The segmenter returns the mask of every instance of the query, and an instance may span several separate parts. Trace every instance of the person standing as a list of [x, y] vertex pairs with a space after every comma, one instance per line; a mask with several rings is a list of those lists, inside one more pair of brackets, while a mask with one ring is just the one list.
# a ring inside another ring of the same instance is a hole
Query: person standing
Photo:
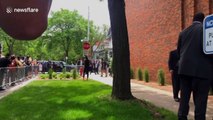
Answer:
[[9, 80], [12, 80], [7, 83], [9, 83], [13, 86], [14, 86], [16, 81], [17, 75], [17, 65], [18, 65], [16, 61], [16, 56], [14, 55], [12, 55], [10, 60], [11, 62], [8, 67], [10, 68], [8, 68], [9, 70], [9, 78], [12, 78]]
[[7, 72], [7, 68], [11, 63], [10, 58], [10, 54], [7, 54], [5, 58], [0, 58], [0, 90], [4, 90], [5, 88], [4, 89], [5, 83], [6, 82], [8, 81], [5, 81], [5, 75]]
[[90, 62], [87, 56], [85, 56], [84, 65], [83, 77], [83, 81], [85, 78], [85, 74], [87, 74], [87, 81], [89, 77], [90, 63]]
[[101, 62], [101, 77], [103, 77], [103, 73], [105, 73], [105, 77], [107, 77], [107, 63], [106, 62], [102, 57]]
[[112, 77], [113, 77], [113, 59], [111, 58], [109, 62], [109, 70], [108, 68], [109, 76]]
[[99, 74], [99, 61], [97, 59], [95, 62], [95, 74]]
[[180, 81], [178, 75], [178, 59], [177, 50], [174, 50], [170, 52], [168, 64], [170, 73], [171, 73], [172, 79], [173, 95], [174, 100], [177, 102], [179, 102], [180, 98], [178, 97], [180, 89]]
[[212, 59], [205, 55], [202, 48], [203, 36], [203, 24], [204, 17], [205, 17], [203, 13], [198, 13], [194, 15], [193, 20], [193, 24], [181, 32], [179, 35], [178, 45], [177, 49], [179, 58], [178, 71], [179, 76], [180, 74], [181, 92], [181, 96], [179, 108], [178, 113], [178, 119], [181, 120], [187, 120], [187, 116], [189, 111], [189, 102], [191, 94], [192, 92], [195, 108], [195, 117], [194, 115], [195, 120], [205, 120], [206, 111], [208, 96], [208, 94], [210, 86], [211, 79], [213, 78], [213, 63]]

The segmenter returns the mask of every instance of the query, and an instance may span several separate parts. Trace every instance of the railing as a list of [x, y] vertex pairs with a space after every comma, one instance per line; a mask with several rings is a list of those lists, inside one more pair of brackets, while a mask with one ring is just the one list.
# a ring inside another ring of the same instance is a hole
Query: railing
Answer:
[[20, 82], [31, 78], [37, 75], [38, 75], [38, 73], [39, 67], [37, 66], [26, 66], [24, 67], [14, 67], [0, 68], [0, 88], [7, 88], [7, 87], [15, 85], [15, 84]]

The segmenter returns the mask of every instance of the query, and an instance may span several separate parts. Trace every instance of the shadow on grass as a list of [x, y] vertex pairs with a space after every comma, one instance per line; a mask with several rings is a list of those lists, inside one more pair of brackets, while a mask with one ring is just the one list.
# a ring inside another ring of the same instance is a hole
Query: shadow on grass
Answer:
[[38, 81], [34, 82], [18, 91], [1, 100], [0, 103], [0, 118], [3, 120], [154, 120], [150, 111], [141, 106], [139, 102], [131, 101], [119, 101], [113, 100], [109, 97], [111, 92], [111, 87], [106, 85], [101, 84], [93, 81], [63, 81]]

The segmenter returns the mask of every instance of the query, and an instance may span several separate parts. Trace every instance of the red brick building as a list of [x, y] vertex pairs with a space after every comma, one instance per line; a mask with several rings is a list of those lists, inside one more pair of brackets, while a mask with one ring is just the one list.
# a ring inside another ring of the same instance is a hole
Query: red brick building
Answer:
[[176, 48], [176, 45], [179, 33], [181, 30], [191, 25], [193, 16], [196, 13], [202, 11], [207, 15], [213, 12], [213, 0], [126, 0], [126, 14], [128, 26], [129, 38], [130, 43], [131, 65], [136, 71], [139, 67], [143, 69], [146, 68], [150, 71], [150, 81], [157, 81], [157, 73], [158, 69], [162, 68], [166, 72], [166, 76], [167, 82], [171, 82], [170, 75], [168, 69], [168, 59], [170, 51]]

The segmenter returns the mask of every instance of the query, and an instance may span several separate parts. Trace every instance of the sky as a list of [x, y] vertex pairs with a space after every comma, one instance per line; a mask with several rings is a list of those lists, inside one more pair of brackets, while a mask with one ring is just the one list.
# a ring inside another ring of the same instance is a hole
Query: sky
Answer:
[[53, 0], [51, 8], [50, 12], [51, 11], [57, 11], [61, 9], [61, 8], [66, 9], [73, 10], [77, 10], [79, 13], [81, 15], [87, 19], [88, 17], [88, 6], [90, 6], [90, 20], [94, 21], [94, 24], [99, 26], [103, 26], [101, 25], [105, 24], [109, 26], [110, 26], [109, 14], [108, 9], [108, 5], [107, 0], [105, 0], [101, 2], [98, 0]]

